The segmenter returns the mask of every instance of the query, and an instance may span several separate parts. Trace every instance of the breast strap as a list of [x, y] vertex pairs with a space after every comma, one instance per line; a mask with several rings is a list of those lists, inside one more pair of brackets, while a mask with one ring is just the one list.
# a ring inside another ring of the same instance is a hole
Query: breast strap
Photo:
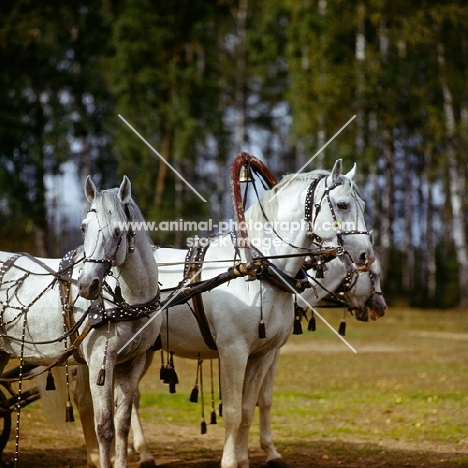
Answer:
[[[68, 252], [61, 260], [59, 266], [58, 279], [59, 277], [59, 290], [61, 303], [64, 314], [64, 319], [67, 331], [71, 330], [75, 324], [73, 313], [73, 298], [71, 292], [71, 280], [73, 273], [74, 259], [77, 249], [75, 249]], [[73, 358], [80, 364], [87, 364], [80, 346], [73, 349]], [[79, 335], [79, 331], [77, 328], [70, 336], [70, 342], [74, 343], [77, 339]]]
[[[195, 245], [188, 250], [185, 260], [184, 275], [184, 280], [191, 282], [201, 282], [201, 272], [206, 251], [207, 251], [208, 246]], [[217, 346], [213, 338], [205, 312], [202, 295], [198, 294], [192, 297], [192, 303], [193, 307], [189, 307], [197, 321], [199, 328], [205, 343], [211, 350], [218, 350]]]

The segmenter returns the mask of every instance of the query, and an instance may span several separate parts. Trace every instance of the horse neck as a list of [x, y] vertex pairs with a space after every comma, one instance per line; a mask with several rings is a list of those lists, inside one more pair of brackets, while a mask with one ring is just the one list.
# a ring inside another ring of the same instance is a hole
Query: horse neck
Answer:
[[125, 262], [117, 268], [118, 272], [117, 275], [124, 299], [130, 304], [139, 304], [151, 301], [157, 294], [159, 288], [158, 279], [158, 269], [151, 245], [144, 232], [137, 231], [134, 241], [134, 245], [135, 249], [133, 253], [128, 253]]
[[[274, 215], [267, 214], [267, 219], [258, 204], [252, 206], [245, 214], [246, 221], [248, 228], [251, 245], [257, 248], [266, 256], [283, 255], [283, 258], [270, 260], [282, 271], [293, 276], [297, 274], [303, 264], [304, 258], [299, 256], [293, 257], [287, 257], [291, 254], [305, 253], [310, 247], [311, 243], [311, 239], [307, 234], [300, 216], [295, 217], [291, 216], [292, 209], [288, 209], [278, 210], [278, 212], [285, 213], [290, 217], [279, 219]], [[253, 227], [258, 223], [262, 223], [263, 229], [254, 230]], [[284, 225], [289, 226], [289, 230], [281, 229]], [[270, 228], [273, 225], [274, 230]], [[268, 191], [266, 197], [268, 199]], [[269, 228], [265, 228], [268, 224]], [[290, 228], [294, 226], [294, 230]], [[297, 227], [299, 223], [300, 228]]]

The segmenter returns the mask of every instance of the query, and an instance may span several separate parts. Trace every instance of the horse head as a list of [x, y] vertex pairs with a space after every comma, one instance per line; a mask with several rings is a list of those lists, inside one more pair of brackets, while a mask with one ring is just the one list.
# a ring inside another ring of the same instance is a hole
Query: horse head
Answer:
[[132, 238], [135, 234], [130, 225], [131, 220], [130, 207], [134, 204], [131, 198], [131, 182], [125, 175], [119, 188], [102, 191], [98, 191], [89, 175], [85, 183], [85, 194], [90, 206], [86, 216], [81, 225], [84, 237], [84, 248], [85, 256], [83, 268], [78, 281], [79, 293], [82, 297], [91, 300], [95, 299], [100, 295], [103, 282], [105, 278], [110, 272], [111, 268], [122, 265], [125, 261], [128, 254], [133, 252]]
[[356, 164], [347, 174], [343, 174], [341, 158], [335, 162], [332, 171], [328, 174], [318, 171], [314, 171], [316, 175], [308, 189], [306, 197], [306, 219], [309, 223], [309, 227], [312, 237], [322, 245], [338, 243], [344, 250], [345, 254], [349, 256], [353, 264], [358, 271], [368, 271], [375, 258], [369, 233], [366, 227], [364, 215], [365, 202], [359, 190], [354, 181], [356, 170]]
[[387, 310], [387, 305], [383, 296], [380, 283], [380, 263], [377, 257], [368, 272], [360, 273], [349, 291], [343, 293], [343, 297], [348, 304], [348, 308], [355, 316], [358, 321], [368, 321], [369, 317], [369, 310], [371, 320], [375, 321], [380, 317], [384, 316]]

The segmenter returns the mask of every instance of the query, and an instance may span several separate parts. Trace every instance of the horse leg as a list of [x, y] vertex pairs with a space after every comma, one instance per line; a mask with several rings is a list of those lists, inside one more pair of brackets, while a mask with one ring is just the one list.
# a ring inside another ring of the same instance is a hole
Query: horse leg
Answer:
[[242, 391], [246, 367], [248, 358], [247, 353], [234, 347], [220, 347], [220, 366], [221, 386], [223, 394], [223, 418], [225, 429], [225, 440], [221, 462], [221, 468], [238, 468], [236, 453], [237, 436], [242, 417]]
[[249, 468], [248, 449], [248, 440], [250, 428], [253, 421], [256, 406], [259, 394], [265, 375], [274, 361], [276, 354], [276, 349], [264, 355], [249, 358], [246, 369], [243, 387], [242, 406], [242, 419], [237, 438], [237, 444], [236, 448], [237, 460], [239, 468]]
[[[148, 448], [146, 439], [144, 435], [139, 415], [140, 392], [139, 392], [138, 387], [135, 393], [134, 393], [132, 406], [131, 427], [133, 435], [133, 446], [135, 450], [140, 455], [139, 464], [140, 468], [152, 468], [156, 467], [155, 461]], [[145, 374], [151, 363], [155, 354], [151, 349], [146, 352], [146, 360], [143, 375]]]
[[260, 439], [261, 447], [265, 452], [267, 456], [267, 468], [288, 468], [288, 466], [283, 460], [274, 445], [271, 429], [271, 412], [273, 389], [275, 371], [280, 352], [278, 348], [273, 361], [264, 378], [259, 394], [258, 403], [260, 418]]
[[100, 468], [111, 468], [111, 447], [115, 430], [113, 416], [114, 399], [113, 395], [114, 391], [113, 379], [115, 364], [115, 356], [107, 353], [106, 374], [104, 385], [97, 385], [96, 383], [101, 366], [98, 358], [94, 356], [88, 359], [89, 367], [89, 386], [92, 397], [92, 406], [94, 410], [94, 416], [95, 428], [99, 449]]
[[87, 365], [76, 366], [76, 375], [73, 395], [73, 399], [80, 415], [80, 419], [84, 435], [87, 454], [87, 468], [98, 468], [99, 464], [99, 448], [94, 425], [94, 412], [89, 383], [89, 373]]
[[138, 384], [144, 369], [146, 359], [146, 355], [142, 354], [129, 361], [116, 366], [115, 371], [115, 433], [116, 437], [115, 444], [115, 467], [128, 468], [128, 439], [130, 428], [132, 407], [134, 396], [138, 388]]

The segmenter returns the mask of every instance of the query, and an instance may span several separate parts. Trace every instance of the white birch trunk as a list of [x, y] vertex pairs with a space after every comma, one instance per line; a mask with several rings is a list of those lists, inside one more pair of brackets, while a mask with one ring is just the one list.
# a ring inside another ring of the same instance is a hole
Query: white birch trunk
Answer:
[[455, 116], [452, 93], [447, 78], [445, 56], [445, 52], [443, 44], [439, 43], [437, 49], [438, 56], [439, 74], [444, 103], [445, 126], [447, 137], [447, 155], [449, 182], [449, 190], [452, 213], [452, 234], [456, 252], [456, 256], [459, 269], [460, 302], [460, 306], [464, 307], [468, 306], [468, 252], [467, 248], [463, 207], [462, 203], [465, 194], [464, 185], [464, 169], [458, 164], [456, 152], [454, 144], [455, 128]]

